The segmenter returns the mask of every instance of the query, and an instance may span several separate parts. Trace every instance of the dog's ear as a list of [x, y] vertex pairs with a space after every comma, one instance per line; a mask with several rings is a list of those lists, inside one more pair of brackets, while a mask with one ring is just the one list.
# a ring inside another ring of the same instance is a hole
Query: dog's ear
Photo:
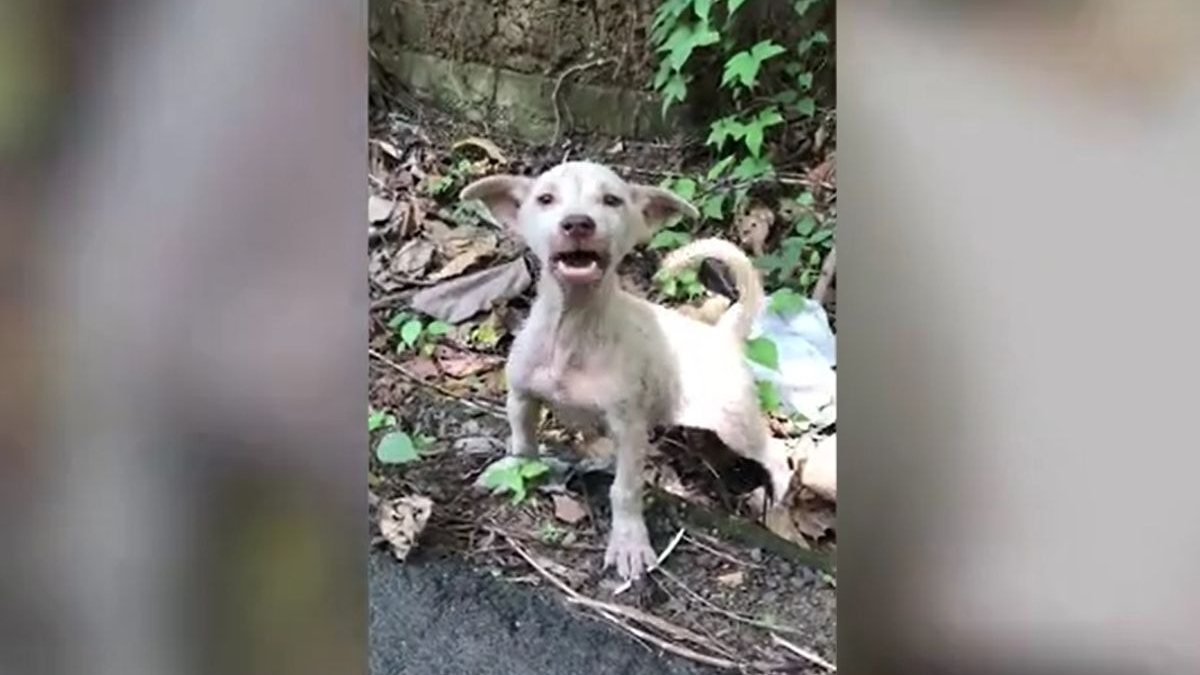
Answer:
[[533, 180], [527, 177], [510, 175], [497, 175], [478, 180], [465, 187], [460, 194], [462, 200], [480, 200], [495, 219], [507, 227], [515, 229], [517, 225], [517, 213], [521, 204], [528, 195]]
[[658, 187], [643, 185], [632, 185], [633, 205], [641, 210], [648, 226], [652, 229], [658, 226], [668, 219], [674, 216], [685, 216], [691, 219], [696, 219], [699, 215], [698, 210], [688, 202], [671, 191]]

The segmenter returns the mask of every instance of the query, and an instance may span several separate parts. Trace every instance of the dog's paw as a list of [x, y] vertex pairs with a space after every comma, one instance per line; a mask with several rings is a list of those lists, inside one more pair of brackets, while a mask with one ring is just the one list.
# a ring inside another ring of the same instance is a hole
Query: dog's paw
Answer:
[[610, 536], [605, 555], [605, 567], [615, 567], [621, 578], [631, 580], [640, 578], [644, 571], [656, 564], [656, 555], [650, 543], [649, 536], [644, 522], [639, 520], [621, 524], [614, 524], [614, 528]]

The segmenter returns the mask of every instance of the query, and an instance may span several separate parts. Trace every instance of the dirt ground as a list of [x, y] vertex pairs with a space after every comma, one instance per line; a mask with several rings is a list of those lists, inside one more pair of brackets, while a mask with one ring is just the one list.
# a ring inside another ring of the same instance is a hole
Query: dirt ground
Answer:
[[[535, 173], [567, 158], [592, 158], [616, 167], [619, 173], [650, 182], [688, 167], [696, 150], [675, 142], [634, 143], [614, 138], [571, 138], [556, 147], [526, 147], [501, 136], [487, 136], [417, 102], [395, 98], [375, 118], [373, 137], [387, 146], [373, 149], [372, 190], [406, 206], [404, 217], [390, 216], [386, 230], [373, 233], [371, 248], [372, 298], [370, 404], [394, 415], [394, 426], [427, 439], [418, 461], [397, 465], [371, 459], [372, 519], [379, 504], [415, 494], [430, 498], [433, 508], [416, 545], [423, 555], [450, 557], [517, 586], [540, 586], [567, 602], [617, 614], [614, 623], [643, 633], [637, 638], [659, 650], [675, 647], [747, 672], [826, 672], [820, 661], [835, 662], [836, 588], [833, 560], [835, 532], [831, 522], [802, 546], [779, 537], [755, 522], [754, 492], [761, 492], [762, 471], [694, 432], [662, 430], [656, 435], [650, 471], [647, 517], [656, 551], [670, 550], [661, 567], [640, 583], [624, 590], [601, 566], [607, 529], [607, 488], [612, 478], [604, 454], [581, 446], [577, 437], [550, 422], [543, 439], [549, 452], [550, 478], [520, 504], [475, 485], [484, 469], [503, 456], [507, 429], [503, 414], [502, 360], [513, 333], [529, 307], [531, 288], [447, 335], [442, 343], [423, 352], [399, 354], [389, 317], [404, 310], [413, 293], [429, 286], [424, 272], [397, 278], [394, 260], [415, 235], [414, 223], [463, 218], [446, 212], [448, 203], [419, 196], [418, 186], [464, 167], [453, 148], [463, 138], [484, 136], [469, 149], [471, 156], [502, 155], [476, 160], [475, 169]], [[652, 295], [651, 275], [657, 267], [657, 255], [643, 251], [627, 260], [620, 270], [626, 286]], [[519, 246], [499, 239], [487, 260], [518, 256]], [[491, 322], [499, 338], [482, 345], [472, 337], [481, 322]], [[388, 549], [386, 538], [376, 537], [375, 545]], [[436, 268], [436, 254], [424, 269]]]

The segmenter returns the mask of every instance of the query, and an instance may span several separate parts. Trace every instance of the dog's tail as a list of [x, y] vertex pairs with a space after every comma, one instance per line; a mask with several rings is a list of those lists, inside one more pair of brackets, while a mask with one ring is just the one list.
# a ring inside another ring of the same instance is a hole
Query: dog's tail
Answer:
[[751, 260], [739, 247], [728, 241], [716, 238], [708, 238], [694, 241], [671, 252], [663, 261], [663, 268], [675, 272], [707, 258], [716, 259], [725, 265], [732, 275], [740, 300], [722, 316], [717, 325], [729, 328], [739, 340], [747, 338], [753, 321], [758, 314], [764, 302], [764, 293], [760, 277]]

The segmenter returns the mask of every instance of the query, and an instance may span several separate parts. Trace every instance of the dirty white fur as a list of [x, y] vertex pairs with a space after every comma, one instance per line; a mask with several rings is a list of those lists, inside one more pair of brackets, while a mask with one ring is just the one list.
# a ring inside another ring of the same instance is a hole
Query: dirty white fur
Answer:
[[[651, 430], [655, 425], [680, 425], [713, 430], [733, 451], [763, 463], [771, 474], [775, 495], [782, 496], [792, 475], [785, 458], [767, 456], [767, 433], [751, 374], [743, 360], [742, 343], [763, 299], [761, 284], [749, 259], [735, 245], [719, 240], [701, 240], [675, 251], [664, 263], [675, 270], [707, 257], [721, 260], [733, 273], [741, 299], [714, 327], [621, 290], [616, 273], [617, 263], [659, 223], [674, 215], [696, 216], [696, 209], [672, 193], [655, 187], [628, 184], [605, 166], [584, 162], [567, 162], [535, 178], [502, 175], [483, 179], [463, 189], [463, 199], [480, 199], [498, 220], [515, 229], [542, 263], [537, 296], [525, 325], [515, 338], [506, 367], [508, 385], [507, 408], [512, 431], [510, 451], [528, 456], [537, 453], [536, 431], [543, 404], [571, 421], [603, 424], [616, 447], [616, 475], [611, 491], [612, 529], [604, 561], [616, 567], [621, 577], [636, 578], [655, 561], [642, 511], [642, 472]], [[582, 245], [563, 234], [564, 219], [589, 216], [596, 228], [586, 245], [607, 258], [599, 277], [584, 283], [556, 274], [554, 254]]]

